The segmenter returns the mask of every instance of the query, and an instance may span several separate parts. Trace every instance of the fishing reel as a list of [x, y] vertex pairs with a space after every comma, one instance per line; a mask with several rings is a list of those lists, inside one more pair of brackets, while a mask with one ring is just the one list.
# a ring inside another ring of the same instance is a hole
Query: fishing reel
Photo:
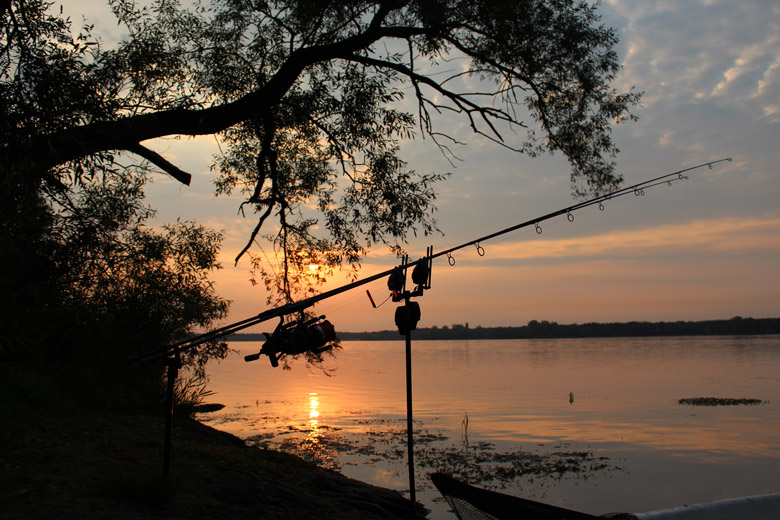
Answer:
[[400, 334], [404, 335], [416, 328], [421, 316], [421, 310], [418, 302], [409, 300], [410, 298], [422, 296], [425, 290], [431, 288], [431, 277], [433, 250], [430, 246], [426, 252], [426, 256], [417, 262], [412, 270], [411, 277], [415, 287], [412, 291], [406, 291], [406, 278], [407, 268], [402, 266], [408, 263], [405, 256], [401, 266], [390, 274], [387, 284], [394, 302], [405, 301], [404, 305], [397, 308], [395, 314], [395, 322]]
[[428, 247], [426, 257], [422, 258], [416, 262], [411, 274], [412, 281], [416, 287], [411, 291], [406, 290], [407, 263], [408, 257], [404, 256], [402, 265], [392, 272], [389, 277], [387, 283], [388, 288], [391, 292], [393, 302], [398, 302], [407, 300], [411, 297], [415, 297], [422, 296], [425, 290], [431, 288], [432, 255], [433, 251], [432, 247]]
[[[404, 305], [397, 308], [395, 314], [395, 322], [400, 334], [404, 335], [415, 329], [421, 317], [420, 304], [410, 299], [424, 295], [424, 291], [431, 288], [431, 277], [433, 254], [433, 249], [431, 245], [426, 251], [426, 256], [416, 261], [412, 270], [411, 277], [415, 287], [411, 292], [406, 289], [407, 270], [410, 264], [407, 255], [403, 257], [401, 266], [394, 269], [390, 274], [387, 281], [387, 286], [393, 302], [404, 302]], [[365, 290], [373, 308], [378, 308], [369, 290]]]
[[280, 358], [285, 355], [295, 355], [310, 352], [317, 354], [325, 352], [333, 348], [336, 335], [334, 326], [323, 316], [306, 319], [302, 316], [300, 320], [285, 323], [283, 317], [272, 334], [264, 333], [266, 340], [258, 353], [245, 356], [245, 362], [257, 360], [262, 355], [267, 355], [273, 367], [278, 367]]

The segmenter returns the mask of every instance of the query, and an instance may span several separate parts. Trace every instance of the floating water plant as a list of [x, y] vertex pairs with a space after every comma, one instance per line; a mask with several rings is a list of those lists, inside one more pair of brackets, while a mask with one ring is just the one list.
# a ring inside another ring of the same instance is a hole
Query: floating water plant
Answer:
[[[415, 430], [416, 466], [420, 489], [432, 489], [427, 475], [433, 472], [446, 471], [462, 480], [492, 488], [506, 488], [522, 478], [529, 482], [557, 481], [568, 479], [588, 480], [599, 474], [608, 474], [623, 469], [612, 464], [608, 458], [599, 456], [590, 451], [566, 450], [560, 444], [549, 450], [526, 451], [498, 446], [489, 442], [454, 442], [440, 431], [421, 427]], [[246, 439], [247, 444], [266, 449], [272, 449], [293, 454], [325, 468], [339, 470], [344, 466], [380, 464], [388, 468], [406, 458], [404, 447], [406, 432], [401, 420], [371, 419], [360, 421], [368, 430], [358, 433], [320, 426], [316, 429], [288, 426], [289, 431], [276, 431], [255, 435]], [[396, 467], [390, 471], [400, 471]]]
[[684, 398], [679, 400], [678, 403], [683, 405], [702, 406], [724, 406], [747, 405], [758, 405], [764, 403], [763, 400], [750, 398], [726, 398], [704, 397], [699, 397], [695, 398]]

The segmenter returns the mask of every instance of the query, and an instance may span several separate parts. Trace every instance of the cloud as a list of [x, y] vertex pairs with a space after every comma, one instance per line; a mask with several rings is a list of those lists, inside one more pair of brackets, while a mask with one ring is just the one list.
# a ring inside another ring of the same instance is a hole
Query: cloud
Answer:
[[720, 178], [721, 189], [744, 200], [752, 198], [753, 202], [740, 206], [730, 202], [725, 205], [732, 211], [767, 211], [773, 207], [772, 199], [780, 196], [777, 165], [780, 160], [780, 8], [777, 3], [760, 0], [737, 2], [711, 0], [694, 2], [621, 0], [610, 0], [602, 6], [606, 24], [618, 27], [623, 68], [616, 86], [621, 89], [633, 85], [643, 93], [642, 105], [634, 111], [639, 117], [639, 123], [621, 126], [615, 133], [623, 153], [617, 158], [621, 166], [636, 170], [647, 167], [648, 161], [671, 166], [726, 156], [734, 156], [735, 162], [728, 170], [730, 179]]

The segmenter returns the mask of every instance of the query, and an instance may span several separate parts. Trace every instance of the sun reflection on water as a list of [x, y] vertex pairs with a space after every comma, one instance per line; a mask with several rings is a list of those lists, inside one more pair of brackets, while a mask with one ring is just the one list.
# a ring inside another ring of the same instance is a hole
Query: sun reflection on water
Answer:
[[318, 428], [318, 420], [320, 415], [319, 408], [319, 399], [318, 394], [315, 392], [309, 394], [309, 423], [313, 431]]
[[312, 461], [322, 466], [335, 469], [339, 467], [337, 460], [339, 453], [330, 444], [327, 437], [329, 428], [320, 423], [320, 397], [317, 392], [310, 392], [308, 395], [308, 427], [306, 436], [292, 451], [307, 460]]

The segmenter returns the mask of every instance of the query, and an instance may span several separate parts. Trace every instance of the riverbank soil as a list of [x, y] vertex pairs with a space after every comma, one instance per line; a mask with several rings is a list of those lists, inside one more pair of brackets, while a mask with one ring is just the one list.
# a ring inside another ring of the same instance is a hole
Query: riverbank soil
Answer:
[[[246, 446], [242, 440], [185, 417], [177, 417], [174, 421], [170, 475], [167, 487], [161, 476], [164, 430], [162, 417], [112, 413], [47, 413], [27, 417], [24, 424], [7, 424], [2, 431], [3, 449], [0, 453], [0, 518], [17, 519], [154, 519], [229, 518], [233, 520], [266, 518], [271, 519], [329, 518], [348, 519], [382, 519], [409, 518], [411, 506], [398, 492], [369, 485], [308, 463], [292, 455]], [[423, 508], [419, 505], [418, 514], [422, 519]]]

